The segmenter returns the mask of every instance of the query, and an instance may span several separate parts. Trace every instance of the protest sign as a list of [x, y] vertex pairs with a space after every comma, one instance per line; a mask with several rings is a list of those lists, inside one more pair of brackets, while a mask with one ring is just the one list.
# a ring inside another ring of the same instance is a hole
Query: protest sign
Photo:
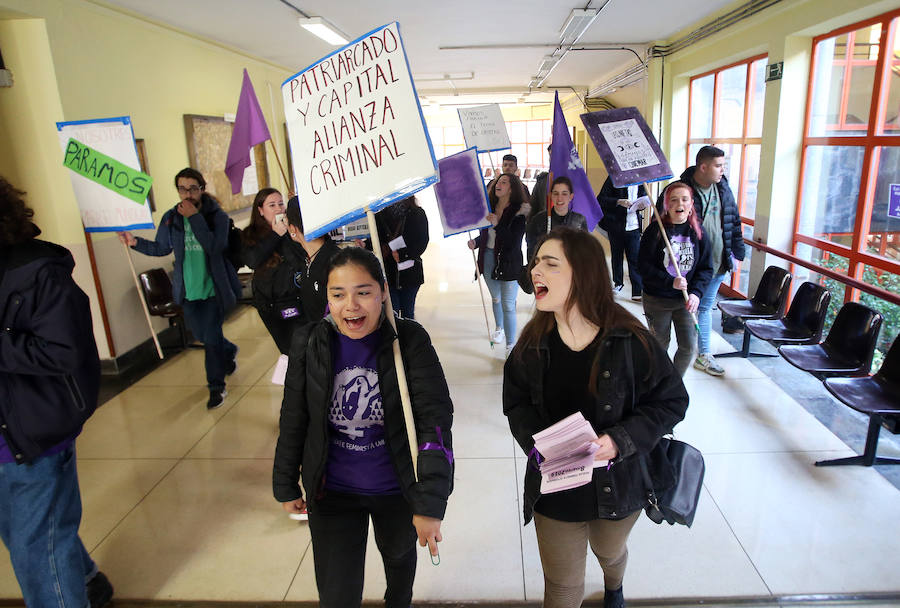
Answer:
[[59, 141], [64, 154], [64, 164], [71, 169], [70, 177], [86, 232], [122, 231], [153, 227], [152, 215], [146, 199], [152, 181], [150, 177], [141, 173], [131, 124], [129, 116], [113, 118], [57, 123]]
[[465, 141], [467, 147], [474, 147], [480, 152], [486, 152], [509, 149], [511, 145], [506, 127], [499, 104], [490, 104], [457, 110], [460, 120]]
[[365, 239], [369, 237], [370, 233], [368, 222], [366, 217], [341, 227], [341, 240], [348, 241], [358, 239]]
[[665, 180], [673, 177], [673, 173], [652, 132], [636, 107], [630, 107], [582, 114], [580, 117], [601, 159], [606, 167], [613, 185], [620, 188], [632, 185]]
[[437, 165], [418, 101], [397, 23], [393, 22], [361, 37], [286, 80], [282, 88], [295, 179], [307, 238], [313, 238], [364, 216], [367, 209], [373, 212], [437, 182]]
[[471, 230], [489, 226], [486, 216], [490, 213], [487, 194], [481, 174], [481, 169], [476, 148], [470, 148], [464, 151], [448, 156], [438, 161], [440, 180], [434, 187], [435, 194], [445, 237]]

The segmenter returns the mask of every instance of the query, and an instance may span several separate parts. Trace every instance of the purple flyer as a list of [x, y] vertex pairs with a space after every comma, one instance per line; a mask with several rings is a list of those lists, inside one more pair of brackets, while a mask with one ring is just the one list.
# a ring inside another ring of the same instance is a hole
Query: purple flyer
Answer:
[[890, 184], [890, 196], [887, 216], [893, 218], [900, 218], [900, 184]]
[[620, 188], [632, 185], [665, 180], [672, 178], [673, 173], [652, 132], [636, 107], [630, 107], [582, 114], [580, 117], [601, 159], [605, 165], [613, 185]]
[[489, 225], [485, 218], [489, 211], [487, 194], [482, 176], [480, 164], [477, 157], [477, 151], [474, 147], [438, 160], [439, 178], [434, 188], [445, 237], [475, 229], [481, 228]]

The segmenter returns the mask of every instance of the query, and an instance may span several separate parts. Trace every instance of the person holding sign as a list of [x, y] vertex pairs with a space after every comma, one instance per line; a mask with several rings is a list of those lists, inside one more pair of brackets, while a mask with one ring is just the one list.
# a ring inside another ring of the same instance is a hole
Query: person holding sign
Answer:
[[[696, 313], [701, 298], [712, 276], [708, 239], [703, 238], [703, 232], [693, 207], [691, 186], [683, 182], [675, 180], [665, 188], [662, 197], [665, 211], [662, 220], [676, 258], [671, 260], [657, 222], [651, 223], [641, 240], [638, 261], [638, 269], [644, 281], [643, 307], [649, 328], [666, 351], [669, 345], [672, 327], [674, 324], [678, 348], [674, 357], [675, 368], [683, 376], [696, 354], [697, 336], [692, 314]], [[684, 289], [690, 294], [686, 303], [683, 297]]]
[[163, 215], [154, 241], [135, 236], [129, 231], [117, 233], [122, 242], [143, 254], [153, 256], [165, 256], [174, 252], [173, 293], [176, 303], [182, 306], [186, 321], [193, 334], [204, 343], [206, 376], [209, 390], [208, 410], [222, 406], [226, 395], [225, 378], [236, 370], [237, 347], [224, 337], [222, 329], [225, 313], [235, 306], [241, 287], [234, 267], [225, 257], [228, 242], [230, 219], [213, 197], [205, 192], [206, 183], [201, 173], [193, 168], [185, 168], [176, 175], [175, 184], [181, 200], [178, 204]]
[[[588, 232], [560, 226], [542, 240], [530, 264], [537, 308], [504, 367], [503, 409], [517, 443], [528, 456], [523, 499], [525, 524], [534, 518], [545, 583], [544, 608], [578, 608], [583, 600], [586, 555], [588, 543], [603, 569], [605, 585], [604, 608], [625, 607], [622, 585], [627, 561], [626, 540], [647, 500], [640, 461], [684, 417], [689, 398], [681, 379], [665, 353], [640, 322], [614, 300], [602, 245]], [[588, 485], [541, 495], [540, 455], [534, 447], [534, 435], [579, 411], [597, 434], [594, 461], [610, 460], [607, 466], [595, 467]], [[673, 478], [656, 480], [660, 487], [672, 487]]]
[[607, 231], [610, 243], [614, 291], [619, 292], [624, 286], [623, 260], [627, 258], [629, 277], [632, 288], [632, 301], [640, 301], [642, 296], [642, 278], [638, 270], [638, 252], [642, 233], [644, 201], [637, 202], [640, 197], [646, 197], [647, 193], [643, 185], [623, 188], [616, 188], [608, 176], [597, 198], [603, 212], [600, 227]]
[[[581, 214], [570, 210], [570, 205], [574, 195], [574, 190], [571, 180], [564, 175], [553, 180], [551, 188], [551, 229], [560, 226], [567, 226], [577, 229], [588, 230], [585, 217]], [[534, 254], [537, 244], [541, 237], [548, 232], [547, 223], [547, 211], [545, 210], [532, 217], [529, 221], [526, 233], [527, 253], [527, 259], [530, 261]]]
[[521, 181], [514, 175], [503, 174], [488, 189], [490, 206], [494, 211], [485, 217], [493, 226], [488, 229], [482, 229], [478, 238], [468, 241], [469, 248], [478, 250], [478, 270], [484, 277], [491, 295], [496, 328], [492, 336], [492, 343], [506, 343], [506, 355], [508, 356], [516, 339], [516, 299], [519, 279], [523, 264], [521, 246], [526, 227], [526, 218], [531, 206], [524, 202]]
[[298, 281], [306, 266], [306, 251], [288, 236], [288, 226], [282, 194], [273, 188], [263, 188], [255, 197], [249, 225], [242, 231], [242, 257], [245, 264], [254, 270], [252, 285], [254, 304], [265, 326], [283, 355], [288, 354], [294, 330], [306, 322], [301, 301], [300, 287]]
[[[396, 319], [396, 334], [384, 313], [387, 288], [381, 266], [372, 252], [352, 247], [341, 250], [331, 261], [326, 281], [330, 316], [298, 331], [294, 337], [285, 385], [273, 474], [273, 494], [289, 514], [308, 510], [319, 603], [324, 608], [350, 608], [361, 605], [368, 524], [371, 518], [387, 581], [384, 604], [389, 608], [410, 607], [417, 559], [415, 541], [428, 546], [434, 562], [439, 561], [437, 543], [442, 540], [441, 527], [453, 481], [452, 404], [440, 362], [425, 330], [412, 320]], [[408, 444], [395, 363], [390, 344], [398, 339], [406, 369], [419, 448], [417, 481]], [[305, 501], [299, 483], [301, 473], [307, 493]]]
[[415, 303], [418, 290], [424, 282], [424, 271], [421, 257], [429, 242], [428, 223], [426, 213], [417, 203], [415, 196], [410, 196], [378, 212], [375, 216], [383, 253], [384, 264], [393, 308], [403, 318], [414, 319]]

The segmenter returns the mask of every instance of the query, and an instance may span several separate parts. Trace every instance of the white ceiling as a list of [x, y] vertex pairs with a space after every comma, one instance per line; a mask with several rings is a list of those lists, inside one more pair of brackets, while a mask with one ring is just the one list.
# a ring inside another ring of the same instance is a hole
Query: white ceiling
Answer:
[[[324, 17], [353, 39], [392, 21], [398, 21], [419, 95], [435, 98], [462, 93], [466, 102], [513, 101], [525, 94], [543, 56], [551, 53], [559, 40], [559, 30], [573, 8], [602, 8], [600, 14], [580, 40], [579, 45], [627, 44], [643, 57], [647, 42], [663, 40], [731, 4], [734, 0], [556, 0], [519, 0], [515, 3], [477, 0], [156, 0], [103, 0], [106, 5], [116, 6], [277, 64], [292, 72], [299, 71], [335, 49], [298, 26], [298, 14], [289, 3], [307, 15]], [[583, 91], [638, 63], [638, 57], [628, 51], [574, 51], [567, 54], [547, 80], [544, 87], [575, 87]], [[505, 48], [454, 50], [444, 48], [473, 45], [535, 45], [524, 48]], [[471, 73], [475, 77], [447, 82], [436, 78]], [[527, 96], [526, 101], [546, 100], [548, 94]]]

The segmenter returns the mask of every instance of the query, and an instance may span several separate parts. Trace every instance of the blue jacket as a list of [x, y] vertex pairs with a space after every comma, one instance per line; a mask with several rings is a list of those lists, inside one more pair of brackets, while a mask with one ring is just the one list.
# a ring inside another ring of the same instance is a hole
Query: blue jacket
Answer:
[[89, 299], [71, 278], [74, 261], [69, 251], [58, 245], [31, 238], [23, 243], [0, 249], [0, 431], [18, 464], [31, 462], [49, 449], [79, 434], [83, 424], [96, 408], [100, 382], [100, 363], [94, 338]]
[[[207, 267], [213, 280], [217, 302], [223, 312], [233, 308], [241, 291], [241, 287], [235, 269], [225, 257], [225, 253], [228, 243], [230, 219], [212, 196], [203, 193], [201, 210], [190, 218], [192, 231], [206, 254]], [[179, 305], [183, 304], [185, 291], [183, 278], [184, 244], [185, 234], [182, 216], [177, 212], [177, 205], [163, 215], [154, 242], [137, 236], [137, 244], [132, 248], [143, 254], [153, 256], [165, 256], [174, 251], [175, 261], [173, 271], [173, 297]]]

